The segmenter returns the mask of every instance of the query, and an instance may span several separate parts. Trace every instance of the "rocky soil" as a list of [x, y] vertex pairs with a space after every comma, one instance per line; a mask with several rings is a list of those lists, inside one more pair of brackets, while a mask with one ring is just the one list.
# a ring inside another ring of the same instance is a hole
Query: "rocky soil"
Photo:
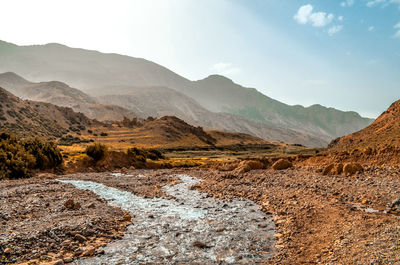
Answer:
[[264, 170], [257, 170], [239, 175], [211, 170], [207, 171], [194, 171], [189, 174], [206, 180], [195, 187], [201, 191], [206, 191], [218, 198], [248, 198], [262, 205], [264, 211], [276, 214], [274, 220], [278, 230], [277, 237], [276, 254], [268, 263], [275, 264], [400, 264], [400, 233], [398, 207], [400, 195], [400, 172], [398, 167], [371, 167], [351, 177], [342, 175], [336, 176], [323, 176], [319, 173], [315, 173], [315, 169], [291, 169], [282, 171]]
[[64, 260], [66, 262], [70, 262], [81, 256], [92, 255], [96, 253], [96, 248], [104, 245], [111, 240], [122, 237], [122, 232], [129, 223], [128, 213], [116, 207], [109, 206], [106, 201], [89, 191], [78, 190], [70, 184], [63, 184], [53, 179], [39, 178], [9, 181], [0, 181], [0, 264], [20, 263], [29, 261], [29, 264], [40, 264], [47, 262]]
[[[126, 172], [79, 174], [57, 177], [72, 183], [60, 183], [54, 179], [40, 178], [0, 182], [0, 259], [2, 264], [26, 262], [31, 259], [41, 262], [62, 259], [64, 263], [77, 260], [82, 264], [135, 264], [134, 259], [143, 263], [193, 263], [196, 259], [210, 264], [219, 262], [281, 264], [400, 264], [400, 199], [400, 167], [368, 167], [353, 176], [338, 175], [324, 176], [311, 167], [282, 170], [253, 170], [247, 173], [225, 172], [209, 169], [177, 170], [138, 170]], [[191, 219], [182, 218], [182, 214], [203, 213], [211, 214], [208, 219], [217, 221], [209, 223]], [[249, 248], [255, 255], [243, 255], [243, 248], [236, 242], [245, 242]], [[151, 207], [139, 208], [136, 203], [132, 204], [132, 198], [141, 202], [151, 203]], [[123, 194], [131, 198], [123, 203], [114, 194]], [[187, 209], [178, 213], [170, 215], [171, 209]], [[192, 254], [185, 261], [180, 253]], [[84, 191], [80, 185], [86, 185], [91, 191]], [[271, 215], [276, 229], [272, 230]], [[237, 226], [238, 230], [228, 230]], [[242, 234], [241, 241], [236, 240]], [[126, 247], [129, 251], [121, 252]]]

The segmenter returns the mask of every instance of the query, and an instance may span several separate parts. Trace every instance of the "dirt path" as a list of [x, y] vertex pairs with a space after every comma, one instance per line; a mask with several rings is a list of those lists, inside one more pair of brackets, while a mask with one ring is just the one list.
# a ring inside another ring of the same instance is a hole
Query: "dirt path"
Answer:
[[[110, 205], [119, 207], [130, 212], [132, 216], [132, 224], [128, 228], [123, 239], [115, 241], [103, 248], [105, 253], [104, 255], [77, 261], [76, 264], [216, 264], [221, 263], [244, 264], [253, 264], [268, 260], [273, 254], [275, 239], [275, 231], [271, 216], [261, 212], [259, 206], [249, 200], [226, 200], [210, 198], [205, 194], [189, 188], [199, 183], [198, 179], [185, 175], [177, 175], [178, 183], [174, 185], [166, 185], [161, 189], [171, 199], [163, 198], [145, 198], [137, 196], [128, 191], [124, 191], [91, 181], [73, 180], [60, 180], [65, 183], [70, 183], [80, 189], [90, 190], [108, 201]], [[130, 178], [142, 178], [139, 174]], [[124, 175], [113, 175], [117, 178]]]

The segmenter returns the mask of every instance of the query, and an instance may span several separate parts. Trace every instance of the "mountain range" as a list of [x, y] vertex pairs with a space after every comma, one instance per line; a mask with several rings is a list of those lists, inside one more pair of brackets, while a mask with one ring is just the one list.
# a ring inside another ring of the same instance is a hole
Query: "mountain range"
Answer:
[[[20, 46], [0, 41], [0, 72], [12, 72], [36, 83], [30, 85], [41, 91], [46, 87], [62, 87], [67, 89], [62, 92], [59, 88], [57, 93], [68, 94], [72, 100], [68, 105], [64, 99], [58, 101], [53, 99], [60, 97], [35, 92], [35, 96], [18, 86], [13, 87], [15, 94], [25, 98], [66, 105], [84, 113], [90, 117], [105, 120], [103, 116], [96, 113], [93, 109], [101, 109], [100, 113], [107, 113], [104, 108], [114, 108], [114, 114], [109, 116], [119, 119], [123, 116], [135, 116], [144, 118], [148, 116], [160, 117], [167, 115], [176, 116], [191, 124], [209, 129], [222, 129], [227, 131], [248, 133], [272, 141], [282, 141], [312, 146], [325, 146], [333, 139], [359, 130], [370, 124], [373, 120], [365, 118], [354, 112], [346, 112], [317, 105], [308, 107], [288, 105], [267, 97], [254, 88], [245, 88], [222, 76], [214, 75], [198, 81], [191, 81], [155, 63], [143, 59], [115, 54], [106, 54], [94, 51], [72, 48], [58, 44]], [[11, 89], [9, 85], [2, 84], [4, 88]], [[79, 92], [70, 87], [78, 88]], [[74, 100], [79, 103], [77, 108]]]

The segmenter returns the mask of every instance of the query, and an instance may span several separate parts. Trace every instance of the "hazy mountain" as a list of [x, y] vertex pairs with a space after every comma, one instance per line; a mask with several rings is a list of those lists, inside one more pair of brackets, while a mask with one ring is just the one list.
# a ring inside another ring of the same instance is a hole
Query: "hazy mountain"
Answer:
[[[354, 112], [345, 112], [317, 105], [306, 108], [299, 106], [290, 106], [270, 98], [262, 94], [255, 89], [245, 88], [222, 76], [211, 76], [203, 80], [192, 82], [155, 63], [146, 60], [115, 54], [105, 54], [98, 52], [71, 48], [58, 44], [23, 46], [0, 42], [0, 71], [13, 71], [33, 81], [59, 80], [90, 94], [97, 90], [108, 97], [100, 97], [103, 103], [108, 103], [123, 106], [140, 113], [159, 113], [178, 116], [186, 121], [191, 122], [188, 118], [197, 116], [199, 106], [211, 113], [207, 122], [197, 119], [201, 126], [217, 126], [221, 129], [250, 133], [271, 140], [278, 140], [301, 143], [314, 146], [327, 144], [331, 139], [362, 129], [373, 120], [363, 118]], [[221, 116], [216, 116], [215, 120], [210, 120], [214, 112], [227, 112], [221, 122]], [[132, 90], [136, 93], [140, 91], [141, 97], [127, 92], [128, 87], [140, 87]], [[183, 107], [183, 94], [192, 99]], [[282, 132], [287, 129], [292, 129], [281, 135], [277, 131]], [[169, 105], [162, 97], [170, 98]], [[175, 95], [171, 97], [171, 89], [175, 90]], [[287, 137], [296, 134], [300, 134], [296, 138]], [[129, 93], [130, 97], [119, 97]], [[265, 132], [275, 128], [276, 132]], [[193, 100], [200, 104], [192, 104]], [[272, 134], [274, 138], [268, 138]]]
[[8, 131], [23, 137], [30, 136], [53, 137], [60, 137], [70, 131], [79, 131], [83, 129], [87, 126], [95, 125], [99, 123], [88, 118], [83, 114], [74, 112], [72, 109], [57, 106], [47, 103], [23, 100], [13, 95], [4, 89], [0, 87], [0, 130], [4, 131]]
[[33, 83], [11, 72], [7, 72], [0, 75], [0, 87], [2, 87], [20, 98], [50, 103], [60, 106], [72, 108], [74, 111], [83, 113], [90, 118], [102, 121], [111, 120], [121, 120], [125, 117], [132, 118], [138, 116], [130, 110], [114, 105], [106, 105], [100, 104], [93, 98], [79, 90], [71, 87], [64, 83], [56, 81]]
[[[175, 116], [193, 125], [203, 127], [208, 130], [217, 130], [223, 129], [230, 132], [240, 132], [249, 134], [272, 141], [280, 141], [294, 143], [300, 143], [309, 146], [321, 146], [326, 145], [326, 140], [316, 135], [314, 136], [305, 132], [293, 129], [287, 129], [281, 128], [275, 125], [269, 125], [247, 119], [240, 116], [227, 113], [218, 113], [212, 112], [206, 109], [193, 99], [173, 89], [165, 87], [134, 87], [121, 86], [117, 87], [110, 87], [97, 93], [99, 102], [106, 104], [117, 104], [140, 114], [142, 118], [150, 116], [154, 117], [171, 116]], [[108, 91], [119, 91], [120, 95], [102, 95]]]
[[278, 125], [285, 128], [300, 129], [318, 135], [324, 135], [328, 137], [335, 137], [348, 134], [361, 129], [365, 127], [373, 121], [371, 119], [363, 118], [356, 112], [345, 112], [332, 108], [327, 108], [320, 105], [314, 105], [306, 108], [300, 105], [290, 106], [268, 97], [252, 88], [246, 88], [234, 83], [229, 79], [222, 76], [214, 75], [205, 79], [192, 83], [195, 85], [190, 89], [186, 89], [186, 94], [194, 98], [202, 105], [212, 111], [233, 113], [257, 121], [267, 124], [271, 124]]

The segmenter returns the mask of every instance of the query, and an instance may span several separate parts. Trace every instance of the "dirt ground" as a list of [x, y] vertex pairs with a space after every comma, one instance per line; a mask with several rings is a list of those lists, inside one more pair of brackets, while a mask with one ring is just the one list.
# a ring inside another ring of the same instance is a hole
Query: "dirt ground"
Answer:
[[[391, 213], [384, 214], [383, 210], [389, 211], [388, 205], [400, 197], [400, 172], [398, 167], [388, 167], [384, 168], [370, 168], [352, 177], [338, 176], [323, 176], [311, 170], [300, 169], [279, 171], [267, 170], [254, 171], [238, 176], [234, 176], [229, 173], [213, 171], [194, 171], [189, 173], [206, 180], [195, 188], [210, 193], [214, 196], [232, 198], [237, 197], [248, 198], [262, 205], [263, 210], [275, 214], [275, 221], [278, 231], [277, 236], [277, 252], [269, 264], [400, 264], [400, 234], [399, 217], [396, 210], [392, 208]], [[373, 213], [375, 209], [381, 211]]]
[[[74, 174], [75, 179], [95, 181], [122, 190], [128, 191], [145, 198], [166, 196], [162, 190], [162, 186], [180, 182], [173, 174], [185, 174], [202, 179], [202, 183], [195, 185], [195, 189], [205, 192], [216, 198], [247, 198], [260, 204], [263, 211], [273, 214], [277, 232], [276, 237], [277, 241], [275, 255], [265, 264], [400, 264], [400, 219], [396, 199], [400, 198], [400, 167], [370, 167], [353, 176], [323, 176], [313, 168], [298, 168], [279, 171], [269, 170], [254, 170], [240, 175], [208, 169], [136, 170], [127, 172], [123, 175], [106, 173]], [[0, 182], [0, 256], [2, 263], [18, 263], [29, 259], [54, 260], [63, 258], [67, 262], [82, 255], [91, 246], [103, 245], [111, 239], [121, 237], [121, 233], [127, 224], [126, 212], [108, 205], [91, 192], [78, 190], [71, 185], [59, 183], [52, 179], [39, 178], [24, 180]], [[82, 206], [75, 210], [66, 208], [65, 202], [72, 198]], [[77, 239], [76, 232], [85, 237], [87, 241], [81, 242]]]
[[91, 192], [79, 190], [68, 184], [63, 184], [53, 179], [35, 177], [30, 179], [7, 181], [0, 181], [0, 264], [29, 262], [29, 264], [40, 264], [53, 261], [62, 260], [69, 262], [78, 257], [96, 254], [96, 248], [104, 245], [111, 240], [120, 238], [124, 229], [129, 223], [129, 216], [121, 209], [109, 206], [106, 202]]

